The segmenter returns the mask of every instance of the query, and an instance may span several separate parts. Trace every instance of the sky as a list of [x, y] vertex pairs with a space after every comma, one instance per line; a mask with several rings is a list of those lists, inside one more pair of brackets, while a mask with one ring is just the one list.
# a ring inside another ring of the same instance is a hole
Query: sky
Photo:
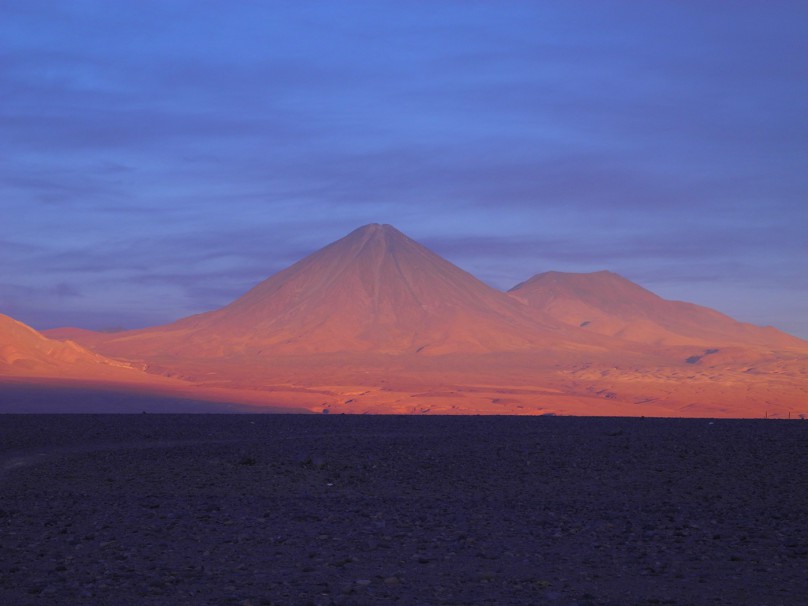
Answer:
[[41, 329], [70, 325], [94, 329], [151, 326], [223, 306], [276, 272], [366, 223], [389, 223], [495, 288], [507, 289], [541, 271], [614, 271], [666, 298], [707, 305], [738, 319], [808, 337], [808, 5], [803, 1], [453, 1], [242, 2], [186, 0], [0, 0], [0, 312]]

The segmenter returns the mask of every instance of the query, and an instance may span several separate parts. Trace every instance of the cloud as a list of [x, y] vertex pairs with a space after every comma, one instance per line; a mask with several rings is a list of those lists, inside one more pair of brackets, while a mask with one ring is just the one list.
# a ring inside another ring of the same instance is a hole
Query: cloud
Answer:
[[808, 254], [806, 68], [805, 6], [801, 3], [719, 5], [705, 2], [520, 4], [505, 8], [484, 3], [299, 3], [275, 5], [197, 2], [69, 3], [30, 0], [4, 2], [0, 54], [0, 194], [2, 205], [0, 282], [34, 290], [44, 319], [52, 284], [66, 284], [82, 296], [67, 296], [52, 312], [77, 318], [113, 308], [125, 324], [177, 317], [188, 311], [222, 304], [248, 287], [365, 222], [389, 222], [490, 283], [506, 288], [538, 271], [608, 269], [660, 284], [745, 284], [748, 291], [765, 284], [777, 301], [793, 298]]

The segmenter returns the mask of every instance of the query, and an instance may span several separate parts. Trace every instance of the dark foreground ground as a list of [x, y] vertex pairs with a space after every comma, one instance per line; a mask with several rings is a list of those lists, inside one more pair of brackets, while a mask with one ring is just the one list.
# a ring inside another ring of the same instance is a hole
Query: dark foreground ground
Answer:
[[225, 605], [382, 604], [719, 605], [805, 605], [808, 589], [808, 421], [673, 420], [586, 418], [149, 415], [0, 415], [0, 604], [93, 605], [210, 604]]

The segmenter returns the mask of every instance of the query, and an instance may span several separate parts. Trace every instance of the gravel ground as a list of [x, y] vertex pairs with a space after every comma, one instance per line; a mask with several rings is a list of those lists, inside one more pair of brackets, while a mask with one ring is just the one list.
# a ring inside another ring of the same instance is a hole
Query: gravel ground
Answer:
[[801, 421], [670, 420], [550, 417], [407, 417], [244, 415], [0, 415], [0, 605], [281, 605], [460, 604], [639, 605], [670, 604], [771, 606], [805, 604], [808, 587], [808, 423]]

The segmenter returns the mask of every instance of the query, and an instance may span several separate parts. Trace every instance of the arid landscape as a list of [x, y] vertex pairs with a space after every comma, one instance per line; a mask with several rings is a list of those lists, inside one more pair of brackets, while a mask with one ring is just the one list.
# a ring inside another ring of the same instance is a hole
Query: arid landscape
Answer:
[[808, 2], [628, 2], [617, 0], [562, 2], [263, 2], [2, 0], [0, 18], [0, 606], [805, 606], [808, 602], [808, 334]]
[[[152, 328], [104, 333], [72, 328], [54, 329], [40, 333], [5, 316], [0, 317], [0, 394], [17, 386], [16, 398], [3, 397], [1, 410], [23, 412], [22, 392], [32, 394], [37, 386], [116, 391], [194, 401], [222, 402], [251, 407], [254, 411], [295, 410], [322, 413], [585, 415], [605, 416], [795, 418], [808, 412], [808, 343], [777, 330], [741, 323], [706, 307], [666, 300], [607, 270], [588, 274], [541, 273], [505, 292], [493, 289], [388, 225], [366, 225], [265, 280], [225, 307]], [[53, 412], [65, 410], [64, 402], [54, 402]], [[173, 405], [166, 411], [181, 412], [184, 406]]]
[[18, 606], [131, 605], [302, 606], [368, 606], [380, 604], [603, 606], [798, 606], [807, 592], [808, 528], [805, 421], [476, 416], [450, 417], [327, 415], [137, 415], [4, 415], [0, 427], [0, 603]]

